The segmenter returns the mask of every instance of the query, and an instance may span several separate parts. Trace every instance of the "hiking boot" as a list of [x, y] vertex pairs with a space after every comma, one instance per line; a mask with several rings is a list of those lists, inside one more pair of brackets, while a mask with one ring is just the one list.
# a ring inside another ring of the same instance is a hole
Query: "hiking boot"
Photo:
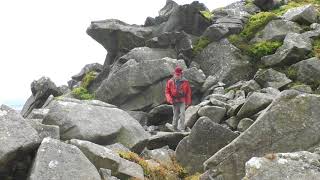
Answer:
[[172, 124], [166, 123], [165, 126], [170, 132], [175, 132], [179, 129], [175, 129]]

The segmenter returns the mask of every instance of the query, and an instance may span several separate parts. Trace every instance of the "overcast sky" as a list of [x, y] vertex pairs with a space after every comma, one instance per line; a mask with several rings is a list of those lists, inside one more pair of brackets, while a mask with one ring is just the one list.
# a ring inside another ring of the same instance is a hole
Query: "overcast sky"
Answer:
[[[44, 76], [48, 77], [59, 86], [67, 83], [71, 76], [79, 72], [84, 65], [96, 62], [103, 64], [106, 53], [106, 50], [99, 44], [86, 34], [86, 29], [92, 21], [112, 18], [121, 20], [130, 24], [143, 24], [147, 16], [154, 17], [158, 15], [158, 11], [164, 6], [166, 0], [57, 0], [0, 0], [0, 7], [0, 81], [1, 85], [0, 90], [0, 104], [15, 105], [23, 104], [31, 94], [30, 85], [32, 81]], [[235, 0], [203, 0], [199, 2], [205, 3], [210, 10], [235, 2]], [[179, 4], [184, 4], [191, 3], [191, 0], [175, 0]]]

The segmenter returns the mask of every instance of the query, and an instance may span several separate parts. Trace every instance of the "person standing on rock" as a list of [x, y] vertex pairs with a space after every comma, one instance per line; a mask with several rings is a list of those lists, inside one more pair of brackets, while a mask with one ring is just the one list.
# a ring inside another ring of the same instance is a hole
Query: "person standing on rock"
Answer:
[[191, 94], [192, 96], [190, 85], [188, 81], [181, 75], [183, 75], [182, 68], [180, 67], [176, 67], [175, 69], [173, 78], [172, 78], [168, 80], [166, 85], [165, 94], [167, 102], [173, 105], [173, 117], [172, 128], [169, 124], [169, 128], [174, 130], [175, 131], [179, 130], [181, 131], [185, 131], [185, 109], [189, 106], [190, 106], [192, 101], [191, 98]]

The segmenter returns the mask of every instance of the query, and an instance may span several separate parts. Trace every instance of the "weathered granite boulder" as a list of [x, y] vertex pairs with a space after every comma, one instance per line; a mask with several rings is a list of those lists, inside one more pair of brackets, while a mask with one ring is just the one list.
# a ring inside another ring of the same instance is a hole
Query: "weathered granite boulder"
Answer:
[[86, 74], [87, 73], [91, 71], [94, 71], [100, 73], [103, 69], [103, 65], [102, 65], [98, 63], [91, 63], [93, 64], [88, 64], [84, 66], [78, 74], [72, 76], [71, 78], [76, 81], [81, 81]]
[[290, 21], [294, 21], [303, 24], [309, 24], [316, 23], [317, 21], [318, 12], [314, 5], [310, 4], [307, 5], [295, 8], [290, 9], [282, 16], [286, 19]]
[[269, 68], [270, 69], [259, 69], [259, 71], [255, 74], [254, 79], [261, 87], [265, 88], [270, 87], [278, 89], [283, 87], [288, 84], [292, 82], [286, 75], [282, 73]]
[[297, 80], [303, 82], [307, 84], [314, 85], [320, 84], [320, 60], [316, 57], [301, 61], [291, 66], [296, 73], [296, 76]]
[[158, 132], [157, 134], [150, 137], [148, 141], [147, 148], [152, 150], [153, 149], [157, 149], [165, 146], [169, 146], [170, 149], [175, 150], [178, 144], [182, 139], [188, 135], [189, 135], [189, 133], [181, 132]]

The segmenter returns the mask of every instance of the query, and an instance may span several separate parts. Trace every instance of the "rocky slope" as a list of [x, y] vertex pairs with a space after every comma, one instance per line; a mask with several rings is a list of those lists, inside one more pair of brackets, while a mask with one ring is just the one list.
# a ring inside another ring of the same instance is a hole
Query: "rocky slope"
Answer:
[[[309, 180], [318, 178], [320, 170], [319, 159], [320, 137], [318, 131], [320, 127], [320, 23], [319, 17], [320, 3], [315, 0], [293, 0], [289, 1], [267, 0], [240, 1], [211, 11], [203, 4], [196, 1], [190, 4], [180, 5], [171, 0], [167, 0], [166, 4], [159, 12], [159, 16], [146, 18], [145, 25], [132, 25], [113, 19], [91, 22], [86, 33], [103, 46], [107, 53], [104, 65], [96, 63], [88, 64], [68, 82], [68, 86], [57, 87], [49, 78], [44, 77], [31, 83], [31, 95], [20, 114], [5, 105], [0, 106], [0, 179], [9, 180], [43, 180], [47, 179], [76, 180], [142, 179], [157, 180], [199, 179], [204, 180], [275, 180], [290, 179]], [[193, 104], [186, 111], [186, 124], [192, 132], [172, 132], [164, 125], [172, 121], [172, 106], [165, 103], [164, 90], [166, 81], [171, 77], [174, 68], [179, 65], [184, 69], [184, 75], [191, 83], [193, 95]]]

